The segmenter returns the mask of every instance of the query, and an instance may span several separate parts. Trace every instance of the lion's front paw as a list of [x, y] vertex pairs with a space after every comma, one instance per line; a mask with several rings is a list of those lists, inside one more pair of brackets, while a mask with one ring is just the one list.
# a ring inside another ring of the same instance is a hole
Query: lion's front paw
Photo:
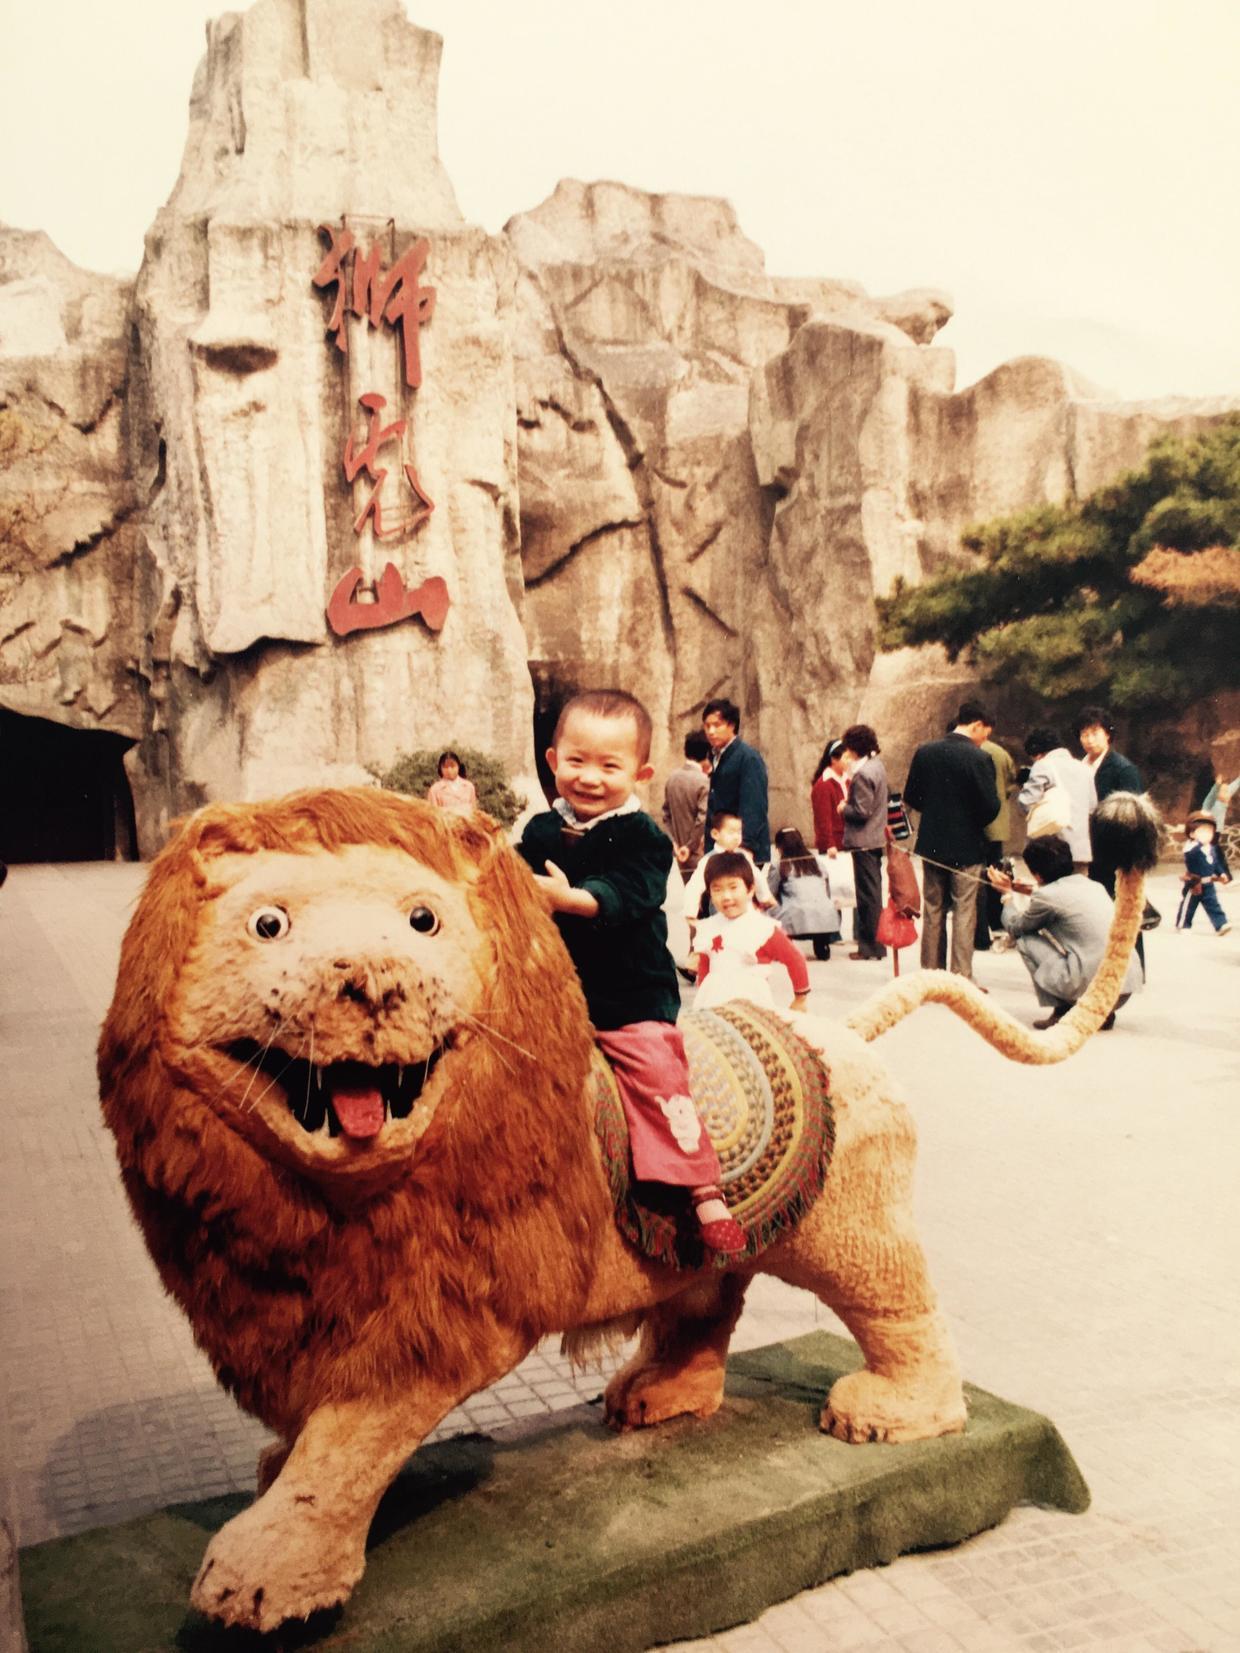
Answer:
[[604, 1397], [606, 1420], [611, 1427], [620, 1431], [653, 1426], [677, 1416], [691, 1415], [706, 1419], [718, 1409], [723, 1396], [723, 1369], [717, 1363], [698, 1370], [669, 1367], [657, 1364], [633, 1370], [626, 1369], [616, 1375], [606, 1389]]
[[227, 1624], [262, 1632], [272, 1631], [287, 1620], [308, 1618], [312, 1612], [337, 1605], [348, 1597], [364, 1569], [364, 1538], [317, 1528], [304, 1510], [297, 1514], [272, 1506], [269, 1494], [225, 1525], [211, 1540], [190, 1594], [191, 1605], [201, 1613]]
[[963, 1430], [966, 1422], [965, 1402], [958, 1385], [938, 1395], [928, 1395], [913, 1388], [901, 1386], [880, 1375], [864, 1370], [841, 1377], [832, 1387], [821, 1415], [820, 1428], [838, 1438], [853, 1443], [878, 1442], [896, 1443], [930, 1438]]

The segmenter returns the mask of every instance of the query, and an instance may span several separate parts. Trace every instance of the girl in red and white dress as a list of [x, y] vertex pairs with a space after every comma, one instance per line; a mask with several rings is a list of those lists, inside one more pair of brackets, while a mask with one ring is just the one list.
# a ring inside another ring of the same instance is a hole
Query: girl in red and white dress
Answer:
[[804, 1011], [810, 988], [806, 960], [773, 918], [755, 908], [753, 870], [747, 857], [742, 853], [725, 852], [712, 855], [706, 863], [705, 881], [716, 912], [698, 925], [693, 942], [698, 957], [696, 1009], [712, 1008], [737, 998], [769, 1008], [776, 1008], [768, 982], [772, 964], [784, 965], [793, 987], [792, 1010]]

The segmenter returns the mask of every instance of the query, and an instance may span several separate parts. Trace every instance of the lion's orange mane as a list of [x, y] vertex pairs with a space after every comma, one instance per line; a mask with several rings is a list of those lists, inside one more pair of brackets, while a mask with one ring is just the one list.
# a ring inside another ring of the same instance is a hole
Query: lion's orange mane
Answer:
[[[569, 1322], [587, 1294], [591, 1231], [610, 1220], [582, 1100], [590, 1053], [589, 1026], [575, 975], [526, 868], [489, 822], [456, 818], [391, 793], [362, 790], [298, 794], [265, 806], [210, 806], [194, 816], [156, 861], [122, 951], [117, 994], [99, 1043], [98, 1066], [105, 1117], [115, 1136], [126, 1189], [168, 1290], [180, 1301], [221, 1380], [246, 1407], [283, 1434], [294, 1434], [312, 1404], [406, 1388], [428, 1370], [448, 1379], [466, 1372], [481, 1340], [517, 1332], [531, 1340]], [[395, 847], [466, 887], [471, 908], [495, 950], [484, 1016], [496, 1037], [468, 1036], [444, 1060], [452, 1081], [409, 1161], [393, 1183], [369, 1200], [334, 1202], [331, 1191], [266, 1158], [195, 1090], [186, 1070], [194, 1030], [178, 1023], [178, 983], [210, 897], [210, 862], [220, 854], [340, 848], [354, 844]]]

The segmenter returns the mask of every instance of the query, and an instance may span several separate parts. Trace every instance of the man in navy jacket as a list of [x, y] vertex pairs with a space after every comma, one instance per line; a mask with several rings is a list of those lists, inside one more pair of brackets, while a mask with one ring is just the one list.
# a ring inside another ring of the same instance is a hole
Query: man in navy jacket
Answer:
[[[760, 753], [738, 738], [740, 714], [735, 704], [726, 699], [711, 699], [703, 709], [703, 730], [712, 751], [713, 761], [708, 804], [708, 824], [720, 811], [739, 817], [743, 828], [743, 843], [758, 864], [764, 864], [770, 861], [770, 833], [768, 813], [768, 782], [766, 765]], [[707, 853], [713, 845], [708, 826], [706, 841]]]
[[978, 894], [988, 856], [984, 829], [1000, 809], [993, 764], [979, 749], [993, 721], [977, 703], [965, 702], [958, 711], [955, 727], [944, 738], [920, 745], [914, 755], [904, 791], [904, 802], [921, 815], [914, 852], [923, 859], [923, 921], [921, 943], [921, 967], [941, 970], [947, 963], [947, 914], [952, 913], [951, 971], [971, 978]]

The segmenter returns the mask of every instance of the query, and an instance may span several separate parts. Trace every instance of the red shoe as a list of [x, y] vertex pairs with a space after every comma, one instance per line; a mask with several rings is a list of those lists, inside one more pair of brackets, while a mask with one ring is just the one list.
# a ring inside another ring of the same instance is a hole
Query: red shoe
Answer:
[[747, 1239], [741, 1226], [733, 1218], [729, 1217], [698, 1225], [702, 1243], [711, 1250], [725, 1254], [741, 1253], [747, 1251]]
[[[711, 1250], [725, 1254], [739, 1253], [747, 1250], [747, 1239], [742, 1227], [730, 1216], [706, 1222], [699, 1222], [699, 1231], [703, 1244]], [[719, 1186], [696, 1189], [691, 1197], [695, 1211], [710, 1200], [722, 1200], [722, 1191]]]

